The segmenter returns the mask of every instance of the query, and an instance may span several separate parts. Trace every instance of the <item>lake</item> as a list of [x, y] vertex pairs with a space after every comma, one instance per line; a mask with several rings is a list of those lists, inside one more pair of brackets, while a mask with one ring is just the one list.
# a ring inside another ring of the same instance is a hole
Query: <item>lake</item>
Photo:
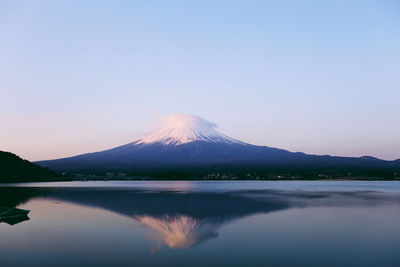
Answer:
[[10, 218], [0, 217], [0, 266], [195, 266], [400, 266], [400, 182], [330, 181], [263, 181], [213, 182], [202, 181], [176, 182], [106, 181], [101, 182], [30, 183], [0, 186], [0, 207], [29, 210], [29, 214]]

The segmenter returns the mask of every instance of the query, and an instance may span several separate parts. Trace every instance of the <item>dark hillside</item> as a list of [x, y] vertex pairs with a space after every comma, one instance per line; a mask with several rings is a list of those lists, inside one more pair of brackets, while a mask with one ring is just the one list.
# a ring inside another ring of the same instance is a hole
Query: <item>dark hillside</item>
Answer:
[[44, 168], [25, 160], [10, 152], [0, 151], [0, 182], [27, 181], [35, 180], [39, 180], [56, 175], [55, 173], [47, 168]]

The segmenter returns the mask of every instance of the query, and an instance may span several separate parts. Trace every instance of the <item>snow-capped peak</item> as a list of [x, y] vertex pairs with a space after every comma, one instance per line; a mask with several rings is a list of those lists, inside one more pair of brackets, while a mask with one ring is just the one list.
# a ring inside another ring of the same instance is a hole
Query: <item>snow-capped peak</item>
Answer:
[[204, 141], [218, 143], [242, 143], [242, 142], [224, 135], [215, 130], [216, 124], [200, 117], [192, 115], [177, 114], [173, 114], [166, 119], [163, 127], [159, 130], [135, 142], [137, 144], [146, 144], [161, 143], [165, 145], [178, 145], [196, 141]]

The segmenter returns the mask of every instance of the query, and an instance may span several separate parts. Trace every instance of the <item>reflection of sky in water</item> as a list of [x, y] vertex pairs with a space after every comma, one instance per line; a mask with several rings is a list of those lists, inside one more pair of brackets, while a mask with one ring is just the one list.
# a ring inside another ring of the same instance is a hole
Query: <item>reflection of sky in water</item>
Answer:
[[271, 189], [280, 190], [331, 191], [338, 190], [342, 191], [365, 190], [376, 190], [394, 192], [400, 192], [400, 183], [396, 181], [228, 181], [153, 181], [88, 181], [84, 182], [64, 182], [42, 183], [37, 183], [15, 184], [16, 186], [33, 187], [94, 187], [117, 187], [137, 189], [182, 191], [186, 192], [203, 191], [214, 191], [221, 192], [235, 190], [250, 190]]
[[345, 191], [285, 190], [243, 190], [228, 192], [224, 190], [217, 193], [209, 182], [211, 192], [207, 192], [205, 185], [200, 191], [182, 193], [160, 190], [139, 190], [111, 188], [30, 189], [20, 188], [16, 191], [7, 188], [8, 197], [0, 187], [0, 205], [13, 204], [19, 208], [31, 210], [30, 219], [13, 226], [0, 222], [0, 258], [3, 266], [16, 265], [139, 265], [189, 265], [194, 262], [200, 265], [242, 265], [325, 266], [399, 266], [400, 258], [398, 251], [400, 244], [400, 196], [398, 192]]

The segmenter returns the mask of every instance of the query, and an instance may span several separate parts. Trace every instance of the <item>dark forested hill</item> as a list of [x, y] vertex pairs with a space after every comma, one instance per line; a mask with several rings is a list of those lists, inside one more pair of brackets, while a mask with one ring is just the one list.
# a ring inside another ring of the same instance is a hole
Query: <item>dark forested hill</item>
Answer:
[[24, 160], [12, 153], [3, 151], [0, 151], [0, 182], [25, 181], [39, 180], [56, 175], [54, 172], [46, 168], [41, 167], [26, 160]]

